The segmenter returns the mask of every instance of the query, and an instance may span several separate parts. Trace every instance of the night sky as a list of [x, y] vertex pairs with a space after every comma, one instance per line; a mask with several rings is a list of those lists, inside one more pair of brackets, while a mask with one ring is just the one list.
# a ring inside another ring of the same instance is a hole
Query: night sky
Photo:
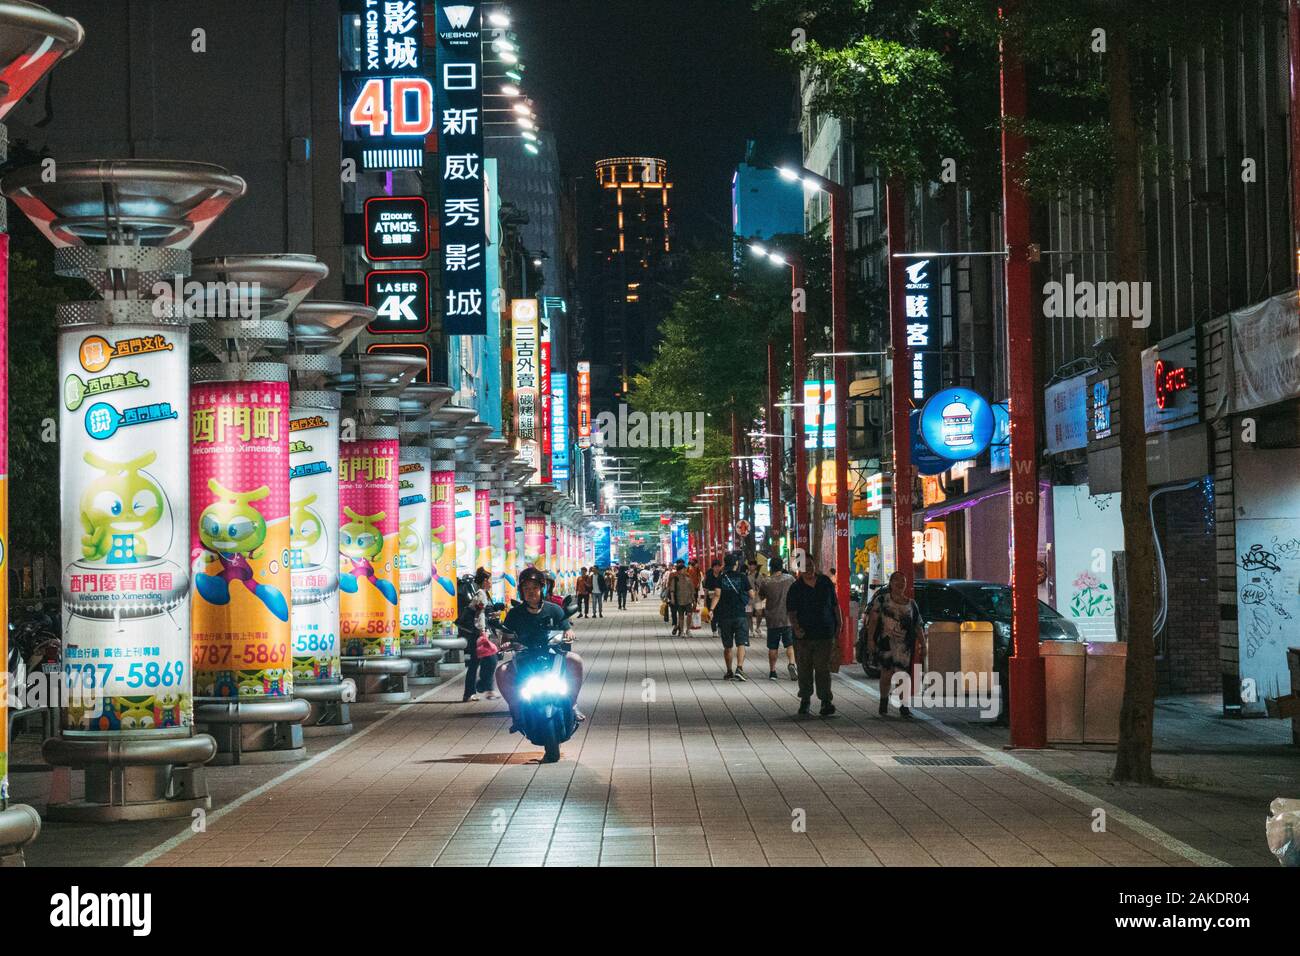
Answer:
[[526, 67], [525, 92], [534, 98], [542, 126], [556, 134], [564, 175], [594, 175], [593, 162], [608, 156], [653, 155], [666, 159], [675, 189], [674, 209], [679, 241], [715, 239], [730, 234], [730, 183], [735, 166], [743, 157], [746, 139], [786, 133], [794, 94], [794, 72], [771, 55], [760, 40], [750, 0], [512, 0], [510, 5]]

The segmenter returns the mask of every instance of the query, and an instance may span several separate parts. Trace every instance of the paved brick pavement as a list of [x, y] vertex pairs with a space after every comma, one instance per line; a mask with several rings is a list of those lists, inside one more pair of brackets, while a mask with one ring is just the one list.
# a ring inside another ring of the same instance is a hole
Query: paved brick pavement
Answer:
[[[967, 712], [940, 711], [941, 720], [882, 718], [859, 668], [848, 668], [834, 681], [839, 718], [795, 717], [794, 683], [767, 681], [764, 648], [757, 646], [748, 684], [723, 682], [720, 646], [706, 631], [675, 639], [657, 616], [657, 603], [642, 601], [595, 621], [579, 620], [579, 645], [588, 673], [579, 704], [589, 716], [556, 764], [538, 765], [539, 749], [507, 731], [508, 717], [500, 700], [460, 704], [460, 682], [452, 681], [401, 707], [359, 707], [358, 733], [296, 767], [209, 770], [221, 806], [209, 815], [206, 833], [194, 834], [176, 824], [101, 828], [115, 834], [113, 863], [131, 846], [146, 865], [925, 865], [1179, 865], [1270, 862], [1262, 841], [1262, 811], [1237, 804], [1230, 821], [1206, 821], [1196, 814], [1196, 796], [1105, 786], [1100, 769], [1111, 755], [1071, 751], [1004, 754], [1005, 733], [973, 724]], [[52, 824], [29, 854], [29, 863], [71, 862], [69, 828]], [[987, 766], [906, 766], [897, 757], [979, 757]], [[1300, 766], [1293, 748], [1266, 756], [1278, 774]], [[1105, 833], [1092, 828], [1096, 808], [1107, 810]], [[1168, 833], [1156, 828], [1167, 817], [1177, 825]], [[84, 841], [74, 862], [88, 863]]]

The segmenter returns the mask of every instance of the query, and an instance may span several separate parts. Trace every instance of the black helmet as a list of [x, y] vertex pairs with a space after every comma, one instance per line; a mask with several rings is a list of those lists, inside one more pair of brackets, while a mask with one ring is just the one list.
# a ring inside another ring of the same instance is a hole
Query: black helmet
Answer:
[[534, 566], [529, 566], [520, 573], [518, 580], [518, 585], [521, 590], [527, 581], [535, 581], [545, 592], [547, 584], [545, 574], [539, 569]]

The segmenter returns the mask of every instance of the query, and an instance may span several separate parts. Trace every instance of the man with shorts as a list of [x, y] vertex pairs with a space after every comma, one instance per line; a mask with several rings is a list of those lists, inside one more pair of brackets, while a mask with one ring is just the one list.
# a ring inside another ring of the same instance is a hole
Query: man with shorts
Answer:
[[[718, 578], [716, 589], [712, 592], [713, 602], [712, 610], [724, 648], [724, 660], [727, 668], [723, 680], [747, 681], [743, 668], [745, 650], [749, 645], [748, 612], [750, 589], [748, 578], [740, 568], [740, 555], [727, 554], [723, 572]], [[733, 671], [733, 652], [735, 659], [735, 666]]]
[[798, 680], [798, 675], [795, 660], [793, 629], [786, 609], [787, 594], [794, 581], [793, 576], [785, 572], [780, 556], [774, 556], [769, 563], [770, 575], [761, 579], [758, 590], [765, 603], [763, 614], [767, 629], [767, 642], [769, 666], [769, 680], [778, 680], [777, 661], [780, 648], [784, 646], [787, 658], [787, 669], [791, 680]]

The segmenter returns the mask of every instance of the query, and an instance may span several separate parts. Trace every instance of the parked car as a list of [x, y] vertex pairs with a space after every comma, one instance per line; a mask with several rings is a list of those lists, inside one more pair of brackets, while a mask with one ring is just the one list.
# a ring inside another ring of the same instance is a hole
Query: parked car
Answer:
[[[993, 624], [995, 669], [1005, 677], [1012, 644], [1012, 593], [1009, 585], [993, 582], [946, 579], [917, 579], [914, 585], [914, 596], [924, 621], [928, 624], [939, 622], [989, 622]], [[1040, 641], [1080, 641], [1081, 637], [1074, 625], [1045, 603], [1039, 600], [1039, 623]], [[879, 676], [879, 670], [869, 662], [863, 666], [869, 676]], [[867, 617], [864, 613], [861, 626], [865, 629]]]

